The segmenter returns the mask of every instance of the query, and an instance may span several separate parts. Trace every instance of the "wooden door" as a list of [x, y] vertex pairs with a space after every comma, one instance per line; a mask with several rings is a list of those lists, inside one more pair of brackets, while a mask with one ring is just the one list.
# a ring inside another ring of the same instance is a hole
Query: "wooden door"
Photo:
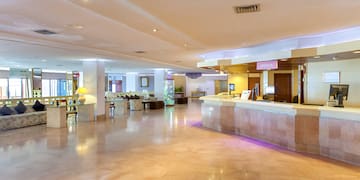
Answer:
[[[252, 90], [255, 86], [256, 83], [260, 84], [259, 85], [259, 95], [261, 94], [260, 79], [260, 77], [249, 77], [248, 80], [248, 90]], [[250, 96], [249, 98], [251, 99], [252, 97]]]
[[290, 100], [292, 99], [291, 94], [292, 94], [292, 90], [291, 86], [292, 86], [291, 74], [290, 73], [288, 74], [274, 74], [274, 78], [275, 96], [275, 101], [285, 102], [289, 103], [293, 102]]
[[300, 103], [303, 104], [304, 102], [304, 70], [301, 70], [301, 81], [300, 79], [301, 84], [300, 87], [301, 85], [301, 89], [300, 92], [301, 90], [300, 95], [301, 93], [300, 98]]

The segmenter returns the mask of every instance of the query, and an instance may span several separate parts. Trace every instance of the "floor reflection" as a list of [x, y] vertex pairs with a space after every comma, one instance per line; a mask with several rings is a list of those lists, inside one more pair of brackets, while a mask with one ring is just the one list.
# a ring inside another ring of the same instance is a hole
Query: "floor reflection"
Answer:
[[8, 131], [0, 132], [0, 169], [1, 179], [155, 179], [307, 179], [326, 179], [330, 178], [341, 179], [360, 179], [360, 168], [324, 158], [318, 157], [312, 157], [267, 146], [262, 143], [258, 143], [243, 137], [224, 134], [201, 128], [200, 102], [196, 100], [190, 100], [188, 105], [177, 105], [156, 110], [130, 111], [125, 114], [116, 114], [106, 121], [88, 122], [77, 122], [75, 117], [69, 119], [67, 128], [58, 129], [54, 128], [47, 128], [43, 125]]

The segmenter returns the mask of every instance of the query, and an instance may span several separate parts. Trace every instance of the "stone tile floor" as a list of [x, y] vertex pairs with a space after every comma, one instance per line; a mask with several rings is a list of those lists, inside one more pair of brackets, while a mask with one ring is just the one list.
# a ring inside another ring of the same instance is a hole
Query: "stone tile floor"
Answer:
[[132, 111], [122, 117], [117, 117], [105, 121], [77, 123], [69, 119], [68, 128], [57, 129], [38, 126], [8, 131], [0, 132], [0, 179], [109, 179], [134, 180], [141, 179], [198, 180], [205, 179], [209, 180], [222, 179], [272, 179], [276, 180], [287, 179], [360, 179], [360, 168], [340, 162], [317, 156], [306, 155], [288, 151], [271, 145], [243, 137], [215, 132], [201, 127], [200, 103], [195, 101], [187, 105], [179, 105], [158, 110]]

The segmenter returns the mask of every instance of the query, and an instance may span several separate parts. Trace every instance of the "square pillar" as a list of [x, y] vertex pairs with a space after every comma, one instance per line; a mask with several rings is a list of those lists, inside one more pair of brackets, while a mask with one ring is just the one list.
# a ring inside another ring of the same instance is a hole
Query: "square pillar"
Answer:
[[95, 107], [94, 105], [95, 111], [95, 116], [96, 120], [106, 119], [105, 118], [105, 71], [104, 62], [102, 61], [86, 61], [84, 62], [83, 63], [83, 87], [87, 88], [89, 94], [85, 95], [86, 99], [85, 105], [86, 104], [88, 104], [95, 103]]

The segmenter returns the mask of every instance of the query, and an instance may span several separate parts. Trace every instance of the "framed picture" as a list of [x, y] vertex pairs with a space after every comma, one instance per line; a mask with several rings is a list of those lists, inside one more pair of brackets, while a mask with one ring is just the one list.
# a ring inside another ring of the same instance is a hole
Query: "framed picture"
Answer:
[[140, 86], [143, 87], [148, 87], [149, 85], [149, 78], [147, 77], [140, 77]]

